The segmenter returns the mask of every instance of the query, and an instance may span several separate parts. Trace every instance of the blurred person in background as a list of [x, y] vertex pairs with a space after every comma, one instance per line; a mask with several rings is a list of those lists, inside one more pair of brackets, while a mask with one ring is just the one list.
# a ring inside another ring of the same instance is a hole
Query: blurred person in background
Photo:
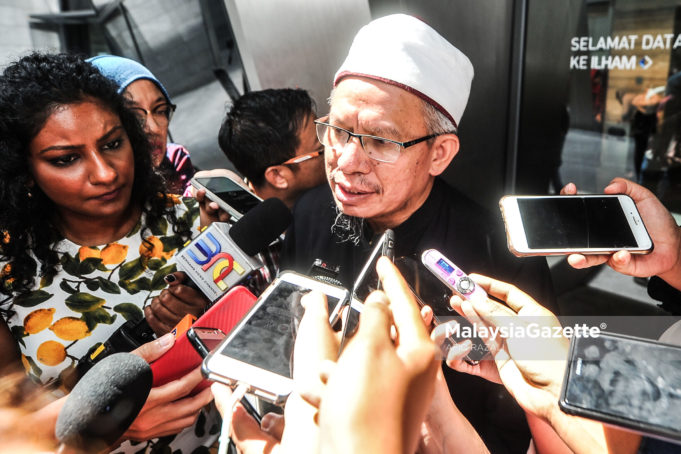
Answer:
[[316, 117], [314, 101], [304, 89], [268, 89], [246, 93], [237, 99], [223, 121], [218, 137], [220, 147], [227, 157], [245, 178], [250, 188], [262, 199], [273, 197], [279, 198], [291, 209], [301, 193], [326, 182], [323, 161], [324, 148], [317, 139], [314, 121]]
[[167, 182], [167, 189], [169, 193], [189, 195], [188, 189], [190, 180], [194, 173], [189, 153], [182, 145], [168, 142], [168, 127], [176, 107], [172, 102], [166, 89], [156, 77], [143, 65], [133, 60], [113, 55], [101, 55], [88, 59], [103, 75], [112, 80], [118, 85], [118, 91], [129, 101], [131, 110], [135, 113], [148, 136], [152, 146], [152, 164], [160, 170]]

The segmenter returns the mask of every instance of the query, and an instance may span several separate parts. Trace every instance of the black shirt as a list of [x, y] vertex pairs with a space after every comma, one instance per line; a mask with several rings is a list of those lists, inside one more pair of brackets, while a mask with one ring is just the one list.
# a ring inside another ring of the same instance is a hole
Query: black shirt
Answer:
[[[437, 177], [425, 203], [402, 224], [394, 228], [395, 238], [395, 257], [410, 256], [419, 260], [422, 251], [432, 248], [436, 248], [467, 273], [477, 272], [501, 280], [512, 283], [532, 296], [551, 311], [556, 313], [555, 298], [547, 264], [544, 258], [517, 258], [507, 250], [504, 227], [500, 215], [494, 215]], [[340, 266], [339, 280], [348, 288], [352, 288], [353, 283], [372, 249], [373, 243], [382, 232], [374, 233], [366, 223], [360, 243], [340, 242], [331, 232], [337, 214], [330, 187], [323, 185], [309, 191], [301, 197], [294, 208], [294, 220], [287, 233], [282, 252], [282, 270], [291, 269], [305, 274], [318, 257], [331, 265]], [[458, 373], [444, 366], [445, 373], [454, 401], [485, 441], [492, 453], [526, 452], [529, 441], [529, 431], [522, 410], [504, 388], [480, 378]]]

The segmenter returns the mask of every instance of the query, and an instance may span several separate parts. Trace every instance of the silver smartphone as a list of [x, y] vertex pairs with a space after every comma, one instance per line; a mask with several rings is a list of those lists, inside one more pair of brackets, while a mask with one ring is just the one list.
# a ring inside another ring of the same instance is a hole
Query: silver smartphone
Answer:
[[681, 347], [659, 343], [651, 340], [610, 333], [602, 332], [598, 337], [573, 337], [559, 404], [560, 408], [567, 413], [630, 429], [651, 436], [681, 442], [681, 354]]
[[394, 243], [395, 245], [394, 233], [391, 229], [387, 229], [378, 239], [371, 253], [360, 272], [357, 276], [353, 285], [353, 297], [363, 302], [370, 293], [374, 290], [380, 289], [380, 281], [376, 269], [376, 263], [381, 256], [385, 256], [394, 262]]
[[216, 349], [208, 355], [202, 364], [202, 372], [209, 379], [231, 385], [242, 383], [249, 385], [251, 394], [276, 404], [283, 403], [292, 390], [292, 357], [297, 327], [303, 313], [300, 301], [303, 295], [313, 290], [326, 294], [331, 315], [338, 313], [337, 307], [345, 303], [350, 296], [349, 291], [344, 288], [315, 280], [306, 276], [292, 272], [283, 272], [260, 296], [251, 310]]
[[607, 254], [622, 250], [643, 254], [648, 253], [653, 250], [653, 244], [634, 202], [628, 195], [570, 195], [568, 196], [505, 196], [499, 201], [506, 229], [509, 250], [517, 256], [584, 254]]
[[238, 182], [226, 176], [214, 176], [212, 177], [196, 177], [191, 180], [191, 184], [197, 189], [204, 189], [208, 198], [212, 201], [216, 202], [221, 209], [229, 213], [234, 222], [240, 218], [252, 208], [263, 200], [251, 192], [242, 182]]

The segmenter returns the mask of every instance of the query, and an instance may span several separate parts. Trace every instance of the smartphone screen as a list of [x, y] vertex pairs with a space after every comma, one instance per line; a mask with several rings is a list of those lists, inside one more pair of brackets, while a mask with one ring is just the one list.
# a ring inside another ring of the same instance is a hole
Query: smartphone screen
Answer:
[[214, 194], [238, 212], [243, 215], [261, 202], [258, 198], [236, 183], [226, 177], [209, 177], [205, 178], [196, 178], [196, 181], [206, 187], [210, 192]]
[[561, 403], [571, 413], [622, 425], [646, 432], [646, 425], [652, 433], [669, 436], [671, 431], [677, 439], [681, 439], [681, 357], [681, 348], [658, 343], [644, 339], [601, 333], [601, 337], [574, 338]]
[[571, 249], [606, 248], [633, 248], [638, 246], [620, 203], [616, 197], [565, 197], [563, 198], [518, 198], [518, 206], [529, 248], [534, 249], [546, 249], [567, 248]]
[[[220, 354], [291, 379], [291, 362], [294, 342], [298, 324], [303, 314], [303, 309], [300, 303], [302, 296], [311, 291], [310, 287], [302, 286], [298, 284], [281, 280], [266, 298], [264, 302], [256, 309], [224, 348], [219, 351]], [[327, 300], [330, 313], [341, 300], [327, 294]]]
[[435, 277], [421, 262], [410, 257], [398, 257], [394, 262], [396, 266], [409, 285], [416, 296], [420, 299], [419, 303], [430, 306], [433, 311], [435, 324], [439, 324], [448, 319], [459, 315], [451, 307], [449, 303], [452, 294], [452, 290]]

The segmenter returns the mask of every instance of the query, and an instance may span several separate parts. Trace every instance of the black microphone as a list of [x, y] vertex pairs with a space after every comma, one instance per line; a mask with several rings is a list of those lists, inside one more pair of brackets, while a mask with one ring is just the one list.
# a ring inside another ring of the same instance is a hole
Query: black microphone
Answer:
[[239, 284], [254, 271], [263, 268], [263, 263], [253, 256], [266, 249], [291, 223], [292, 216], [290, 211], [280, 199], [270, 198], [255, 206], [231, 227], [227, 223], [215, 222], [202, 231], [199, 236], [187, 244], [177, 255], [177, 268], [185, 273], [188, 277], [205, 296], [214, 301], [235, 285]]
[[137, 416], [144, 405], [152, 386], [152, 371], [146, 361], [136, 355], [128, 353], [116, 353], [105, 358], [98, 363], [78, 382], [69, 395], [58, 416], [55, 432], [57, 438], [65, 447], [86, 452], [97, 452], [114, 444], [128, 428]]

